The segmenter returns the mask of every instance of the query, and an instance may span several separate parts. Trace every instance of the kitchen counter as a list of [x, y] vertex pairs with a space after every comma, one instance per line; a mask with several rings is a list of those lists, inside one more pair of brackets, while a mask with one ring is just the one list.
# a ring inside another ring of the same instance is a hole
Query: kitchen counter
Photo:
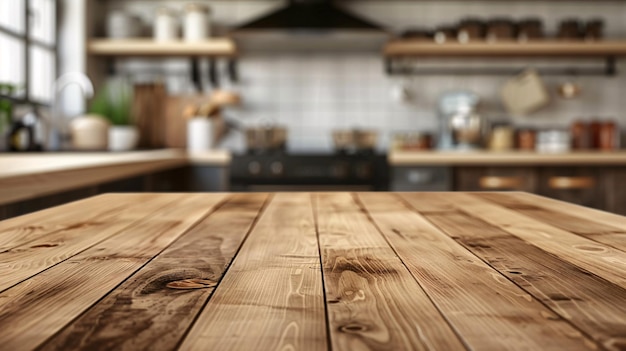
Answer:
[[451, 151], [447, 152], [437, 151], [390, 151], [388, 158], [390, 165], [395, 166], [477, 166], [537, 166], [544, 165], [548, 166], [571, 165], [626, 165], [626, 151], [606, 152], [593, 152], [545, 153], [512, 151], [506, 152], [472, 151]]
[[227, 166], [230, 162], [230, 152], [218, 150], [189, 154], [182, 150], [170, 149], [159, 150], [122, 152], [74, 152], [52, 153], [9, 153], [0, 155], [0, 205], [33, 198], [59, 192], [135, 176], [152, 173], [183, 166], [190, 164], [202, 166]]
[[524, 193], [389, 193], [191, 194], [106, 194], [0, 222], [0, 258], [3, 262], [0, 283], [0, 341], [5, 349], [74, 350], [107, 349], [206, 350], [263, 350], [272, 349], [343, 350], [366, 349], [409, 350], [568, 350], [620, 349], [626, 341], [626, 243], [623, 239], [626, 218]]

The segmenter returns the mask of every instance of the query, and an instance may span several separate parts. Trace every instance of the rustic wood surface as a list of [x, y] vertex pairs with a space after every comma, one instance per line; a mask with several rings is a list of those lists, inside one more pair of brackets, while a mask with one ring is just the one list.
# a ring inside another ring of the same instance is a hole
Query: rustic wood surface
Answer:
[[0, 222], [0, 349], [15, 350], [481, 350], [626, 350], [626, 218], [529, 194], [511, 193], [327, 193], [225, 194], [107, 194]]

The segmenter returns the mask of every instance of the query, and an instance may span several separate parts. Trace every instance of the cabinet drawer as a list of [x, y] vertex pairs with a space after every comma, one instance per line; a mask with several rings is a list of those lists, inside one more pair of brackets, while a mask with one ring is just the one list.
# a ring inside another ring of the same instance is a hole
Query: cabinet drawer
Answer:
[[390, 187], [392, 191], [450, 191], [452, 180], [451, 169], [446, 167], [392, 167], [392, 181]]
[[455, 189], [459, 191], [521, 191], [534, 192], [536, 189], [537, 177], [536, 173], [532, 168], [510, 167], [464, 167], [457, 169], [455, 179]]
[[540, 178], [538, 190], [539, 194], [545, 196], [569, 202], [600, 209], [605, 208], [605, 186], [598, 169], [577, 167], [575, 168], [561, 167], [559, 168], [543, 168], [539, 170], [539, 178]]

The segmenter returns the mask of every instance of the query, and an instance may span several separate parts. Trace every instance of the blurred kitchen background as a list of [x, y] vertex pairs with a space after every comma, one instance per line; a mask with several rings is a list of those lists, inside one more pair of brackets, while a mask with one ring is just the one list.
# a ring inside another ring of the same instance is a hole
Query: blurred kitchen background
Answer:
[[[364, 190], [525, 190], [619, 212], [605, 194], [622, 175], [619, 160], [611, 159], [606, 168], [587, 168], [593, 152], [621, 154], [622, 127], [626, 122], [624, 59], [626, 50], [626, 1], [552, 1], [534, 0], [491, 1], [378, 0], [225, 0], [203, 1], [129, 0], [2, 0], [0, 4], [0, 151], [113, 151], [175, 148], [197, 153], [221, 150], [230, 156], [219, 186], [207, 185], [200, 189], [235, 190], [290, 190], [354, 188]], [[526, 161], [490, 163], [492, 152], [525, 153]], [[539, 161], [541, 155], [569, 155], [586, 152], [587, 161]], [[458, 151], [458, 156], [445, 164], [425, 158]], [[111, 126], [135, 125], [135, 132], [113, 134]], [[471, 180], [464, 179], [464, 161], [470, 153], [480, 159], [465, 169]], [[554, 182], [553, 177], [570, 177], [573, 183]], [[545, 192], [541, 186], [544, 172], [548, 178]], [[565, 166], [555, 173], [548, 166]], [[536, 164], [527, 153], [538, 154]], [[570, 189], [570, 195], [554, 194]]]

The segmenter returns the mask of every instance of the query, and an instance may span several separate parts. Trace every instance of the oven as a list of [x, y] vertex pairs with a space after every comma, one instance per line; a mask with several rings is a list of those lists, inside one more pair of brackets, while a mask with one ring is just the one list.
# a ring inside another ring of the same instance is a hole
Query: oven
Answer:
[[389, 189], [389, 168], [386, 156], [372, 153], [340, 154], [293, 154], [281, 152], [233, 155], [230, 170], [230, 185], [231, 191], [372, 191], [384, 191]]

